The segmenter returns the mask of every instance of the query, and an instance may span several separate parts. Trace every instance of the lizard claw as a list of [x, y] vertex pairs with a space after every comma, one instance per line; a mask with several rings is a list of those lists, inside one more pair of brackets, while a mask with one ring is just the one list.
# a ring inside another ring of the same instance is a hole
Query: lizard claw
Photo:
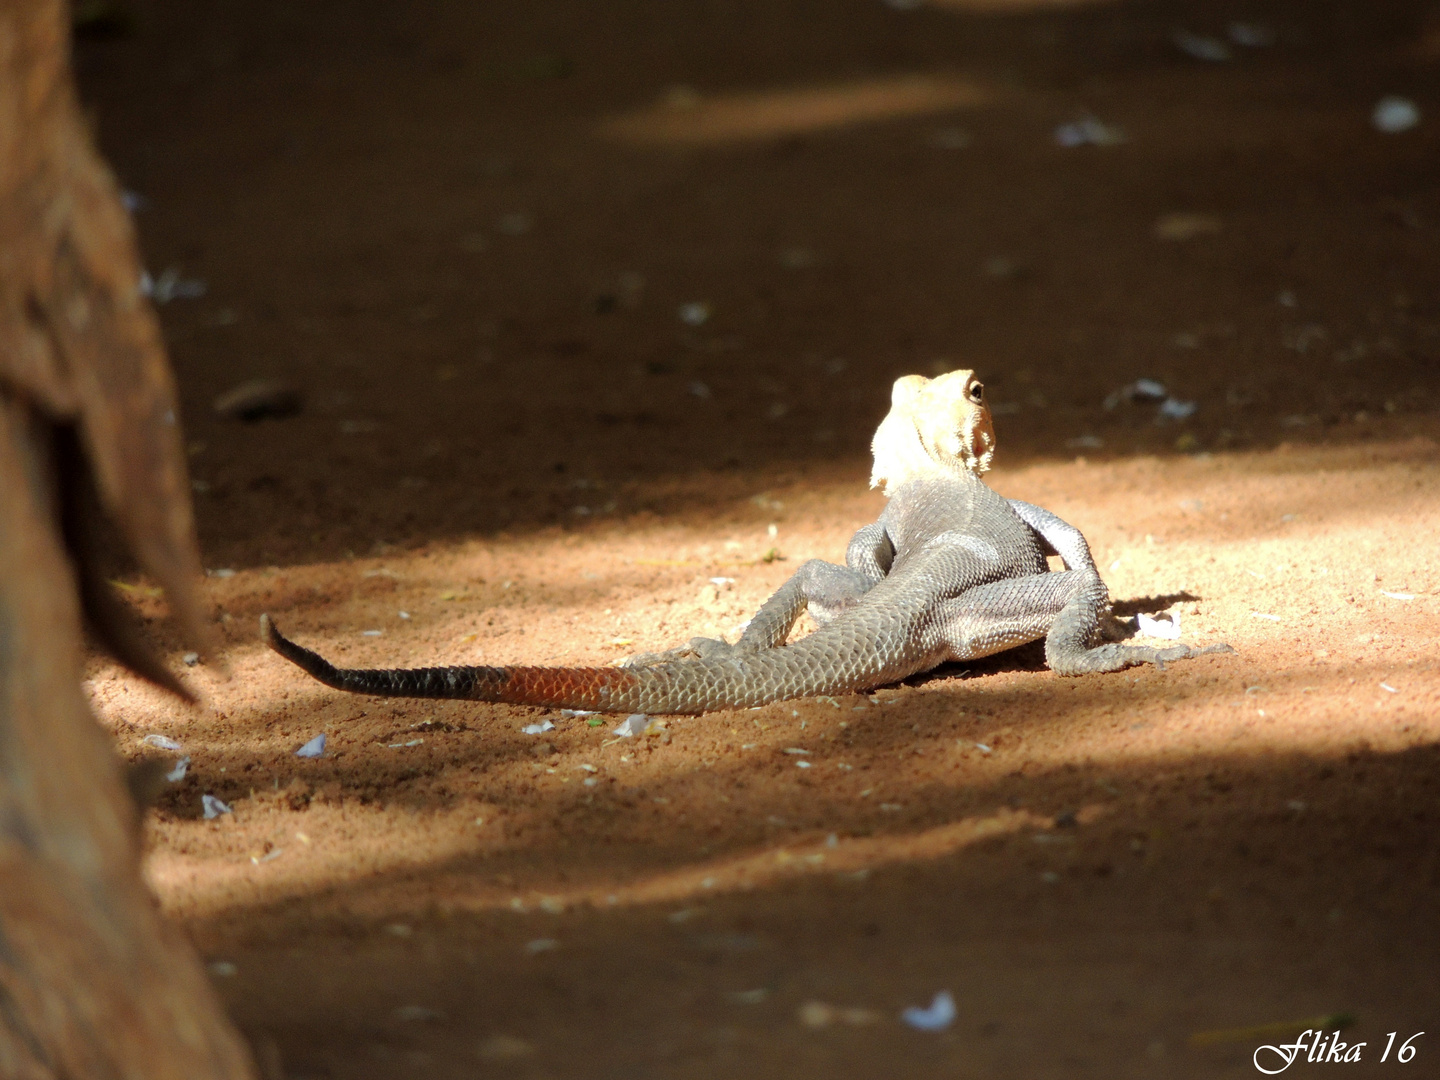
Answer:
[[1170, 648], [1152, 650], [1153, 655], [1149, 660], [1156, 666], [1157, 670], [1163, 671], [1165, 663], [1169, 661], [1192, 658], [1202, 655], [1214, 653], [1235, 653], [1234, 649], [1227, 644], [1220, 643], [1215, 645], [1199, 648], [1187, 645], [1178, 645]]

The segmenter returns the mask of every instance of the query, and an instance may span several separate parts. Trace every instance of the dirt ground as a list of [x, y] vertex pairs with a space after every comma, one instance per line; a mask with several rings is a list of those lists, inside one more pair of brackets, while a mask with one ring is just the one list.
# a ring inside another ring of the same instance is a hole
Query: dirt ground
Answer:
[[[152, 274], [207, 287], [161, 307], [183, 398], [204, 558], [232, 675], [187, 665], [148, 582], [123, 578], [162, 647], [207, 703], [187, 711], [96, 657], [87, 672], [94, 707], [128, 759], [160, 754], [144, 737], [174, 738], [191, 763], [149, 817], [147, 873], [163, 906], [192, 938], [271, 1077], [1248, 1077], [1255, 1048], [1344, 1012], [1362, 1060], [1332, 1070], [1347, 1076], [1440, 1075], [1440, 563], [1440, 182], [1440, 22], [1428, 2], [1114, 3], [834, 0], [490, 4], [135, 0], [128, 31], [76, 47], [85, 96], [123, 185], [146, 200], [136, 217]], [[555, 711], [351, 697], [321, 688], [258, 645], [258, 614], [345, 664], [597, 663], [735, 628], [807, 556], [835, 559], [882, 502], [866, 488], [868, 441], [898, 374], [978, 369], [998, 415], [997, 491], [1050, 506], [1088, 535], [1121, 612], [1178, 612], [1186, 641], [1234, 645], [1236, 653], [1083, 680], [1052, 676], [1034, 647], [863, 695], [666, 720], [636, 739]], [[288, 378], [306, 395], [300, 415], [246, 425], [214, 414], [214, 396], [259, 375]], [[1155, 402], [1106, 399], [1138, 378], [1158, 379], [1194, 415], [1166, 421]], [[1417, 102], [1420, 125], [1387, 135], [1370, 118], [1386, 94]], [[899, 1019], [943, 990], [954, 996], [955, 1022], [931, 1033]], [[1056, 128], [1088, 118], [1102, 145], [1059, 146]], [[204, 821], [205, 793], [234, 810]], [[293, 755], [323, 731], [323, 758]]]

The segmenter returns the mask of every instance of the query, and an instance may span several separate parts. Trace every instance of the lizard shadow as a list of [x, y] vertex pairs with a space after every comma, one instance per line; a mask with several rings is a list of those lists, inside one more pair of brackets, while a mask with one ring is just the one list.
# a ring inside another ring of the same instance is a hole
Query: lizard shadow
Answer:
[[1199, 601], [1204, 599], [1185, 590], [1176, 593], [1114, 601], [1112, 605], [1112, 613], [1118, 617], [1126, 617], [1141, 613], [1152, 614], [1162, 612], [1177, 603]]

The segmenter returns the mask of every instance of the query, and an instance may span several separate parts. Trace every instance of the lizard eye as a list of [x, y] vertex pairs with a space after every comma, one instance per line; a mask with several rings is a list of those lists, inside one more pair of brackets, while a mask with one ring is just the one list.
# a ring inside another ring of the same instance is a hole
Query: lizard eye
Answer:
[[983, 396], [983, 384], [977, 381], [971, 384], [969, 391], [969, 397], [972, 402], [981, 403]]

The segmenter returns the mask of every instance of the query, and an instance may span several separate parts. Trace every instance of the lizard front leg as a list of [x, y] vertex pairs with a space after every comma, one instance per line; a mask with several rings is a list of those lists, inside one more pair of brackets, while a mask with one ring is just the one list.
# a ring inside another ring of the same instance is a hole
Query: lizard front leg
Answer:
[[1023, 501], [1010, 499], [1008, 503], [1011, 508], [1032, 531], [1041, 542], [1041, 546], [1045, 553], [1058, 555], [1064, 563], [1067, 570], [1079, 570], [1098, 571], [1084, 535], [1076, 528], [1047, 509]]

